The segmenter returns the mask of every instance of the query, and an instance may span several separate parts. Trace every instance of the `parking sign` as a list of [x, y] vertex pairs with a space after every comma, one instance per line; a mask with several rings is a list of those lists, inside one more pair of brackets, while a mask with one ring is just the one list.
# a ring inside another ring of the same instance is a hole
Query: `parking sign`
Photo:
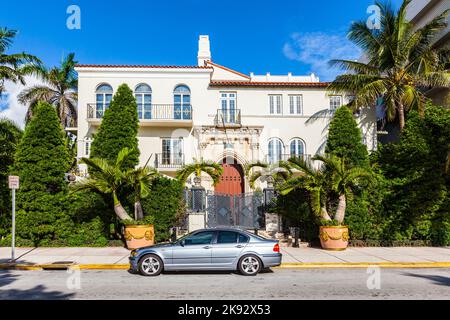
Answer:
[[9, 188], [12, 189], [19, 189], [19, 176], [9, 176], [8, 179]]

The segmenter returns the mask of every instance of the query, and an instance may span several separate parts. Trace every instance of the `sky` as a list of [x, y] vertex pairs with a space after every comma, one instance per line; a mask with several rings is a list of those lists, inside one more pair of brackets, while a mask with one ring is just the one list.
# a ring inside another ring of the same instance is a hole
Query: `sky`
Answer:
[[[286, 74], [291, 71], [294, 75], [315, 73], [323, 81], [332, 81], [339, 71], [328, 68], [327, 62], [334, 58], [357, 59], [361, 56], [360, 50], [346, 39], [346, 33], [352, 21], [367, 20], [370, 15], [367, 10], [374, 0], [224, 0], [220, 1], [204, 0], [143, 1], [89, 0], [23, 0], [3, 2], [0, 14], [0, 26], [18, 30], [18, 34], [9, 52], [26, 52], [36, 55], [48, 66], [58, 65], [63, 57], [73, 51], [79, 64], [142, 64], [165, 65], [196, 65], [198, 35], [205, 34], [210, 36], [213, 61], [246, 74], [253, 72], [257, 74]], [[21, 91], [21, 86], [6, 85], [10, 89], [7, 106], [0, 107], [0, 114], [21, 123], [26, 109], [15, 101], [16, 93]], [[68, 29], [67, 20], [71, 21], [73, 11], [66, 13], [70, 5], [76, 5], [80, 10], [80, 29]], [[393, 5], [398, 7], [402, 0], [392, 0]], [[37, 80], [29, 79], [33, 84]]]

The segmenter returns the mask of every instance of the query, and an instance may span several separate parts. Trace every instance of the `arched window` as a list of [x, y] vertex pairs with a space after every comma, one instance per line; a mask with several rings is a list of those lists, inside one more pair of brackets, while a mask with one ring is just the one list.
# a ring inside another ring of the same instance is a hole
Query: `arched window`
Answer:
[[305, 145], [304, 141], [298, 138], [295, 138], [291, 140], [290, 145], [290, 157], [302, 157], [305, 153]]
[[108, 84], [101, 84], [97, 87], [96, 92], [96, 110], [95, 114], [96, 118], [102, 118], [106, 109], [108, 108], [112, 99], [113, 91], [112, 87]]
[[174, 90], [174, 119], [181, 119], [188, 120], [192, 119], [191, 97], [190, 96], [191, 93], [189, 88], [185, 85], [177, 85]]
[[151, 105], [152, 95], [152, 91], [150, 86], [146, 84], [139, 84], [135, 89], [135, 96], [137, 104], [138, 112], [138, 118], [141, 119], [151, 119], [152, 117], [152, 109]]
[[280, 139], [276, 138], [273, 138], [269, 140], [268, 149], [268, 160], [270, 164], [273, 164], [278, 162], [282, 160], [282, 156], [284, 151], [284, 147], [283, 143]]

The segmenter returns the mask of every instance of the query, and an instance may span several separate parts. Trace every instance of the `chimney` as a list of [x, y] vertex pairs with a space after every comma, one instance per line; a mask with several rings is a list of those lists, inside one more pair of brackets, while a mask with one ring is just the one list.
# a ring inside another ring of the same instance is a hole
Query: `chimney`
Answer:
[[207, 35], [200, 35], [199, 40], [198, 59], [198, 66], [204, 66], [206, 61], [211, 61], [211, 56], [210, 45], [209, 36]]

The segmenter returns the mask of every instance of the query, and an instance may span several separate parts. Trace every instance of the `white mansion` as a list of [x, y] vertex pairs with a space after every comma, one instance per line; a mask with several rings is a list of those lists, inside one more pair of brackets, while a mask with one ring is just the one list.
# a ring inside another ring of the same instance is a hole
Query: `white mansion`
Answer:
[[[351, 96], [333, 95], [326, 91], [328, 83], [322, 82], [313, 74], [306, 76], [295, 76], [290, 73], [286, 76], [243, 74], [215, 63], [211, 59], [209, 36], [200, 36], [197, 66], [110, 65], [78, 65], [76, 69], [79, 79], [78, 128], [68, 128], [76, 133], [78, 140], [78, 158], [89, 156], [92, 137], [101, 123], [103, 114], [119, 85], [125, 83], [134, 91], [138, 105], [140, 162], [142, 166], [148, 161], [163, 174], [171, 176], [184, 164], [200, 158], [224, 163], [225, 169], [222, 181], [216, 188], [216, 192], [233, 194], [249, 192], [250, 188], [243, 174], [243, 168], [246, 164], [259, 160], [271, 163], [296, 155], [313, 155], [322, 151], [327, 134], [327, 125], [330, 120], [330, 111], [348, 102]], [[376, 148], [377, 135], [375, 113], [365, 110], [358, 117], [366, 144], [369, 150]], [[204, 179], [204, 187], [212, 189], [208, 179]]]

